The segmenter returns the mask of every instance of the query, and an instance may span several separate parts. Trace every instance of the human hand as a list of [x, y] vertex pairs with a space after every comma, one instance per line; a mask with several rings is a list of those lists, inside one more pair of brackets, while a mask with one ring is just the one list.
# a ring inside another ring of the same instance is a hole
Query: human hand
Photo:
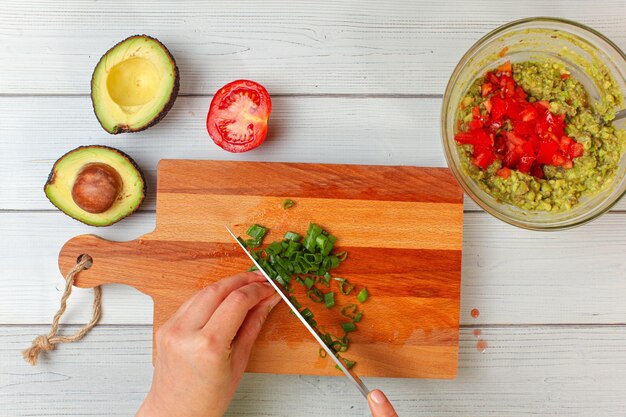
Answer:
[[382, 391], [376, 389], [372, 391], [368, 394], [368, 403], [373, 417], [398, 417], [392, 405]]
[[218, 417], [225, 413], [246, 368], [252, 347], [270, 310], [282, 299], [260, 273], [243, 273], [222, 280], [203, 289], [182, 305], [178, 310], [156, 333], [157, 354], [151, 388], [136, 417]]

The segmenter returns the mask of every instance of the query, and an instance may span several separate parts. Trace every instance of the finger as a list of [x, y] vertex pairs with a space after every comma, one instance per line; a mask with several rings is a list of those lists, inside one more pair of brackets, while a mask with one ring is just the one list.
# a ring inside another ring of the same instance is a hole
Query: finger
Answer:
[[275, 293], [270, 297], [262, 301], [248, 313], [237, 334], [233, 342], [233, 354], [235, 366], [240, 367], [242, 372], [245, 369], [253, 346], [271, 310], [282, 300], [279, 294]]
[[269, 297], [276, 292], [269, 283], [263, 283], [255, 282], [242, 287], [232, 292], [215, 311], [203, 330], [208, 334], [210, 334], [217, 344], [225, 348], [230, 348], [232, 342], [249, 312], [264, 299]]
[[391, 404], [383, 392], [377, 389], [372, 391], [368, 395], [368, 403], [373, 417], [399, 417]]
[[204, 327], [221, 303], [233, 292], [240, 288], [255, 282], [264, 281], [264, 277], [256, 273], [246, 272], [223, 279], [200, 290], [181, 315], [179, 322], [181, 328], [192, 330], [197, 330]]

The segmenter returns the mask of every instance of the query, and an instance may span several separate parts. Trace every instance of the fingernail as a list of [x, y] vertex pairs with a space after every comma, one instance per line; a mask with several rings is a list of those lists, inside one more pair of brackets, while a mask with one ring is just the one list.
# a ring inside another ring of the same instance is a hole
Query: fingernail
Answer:
[[384, 393], [378, 389], [371, 391], [369, 394], [370, 399], [376, 404], [381, 405], [387, 403], [388, 401]]
[[268, 307], [270, 311], [280, 302], [282, 298], [281, 298], [279, 294], [274, 294], [272, 298]]

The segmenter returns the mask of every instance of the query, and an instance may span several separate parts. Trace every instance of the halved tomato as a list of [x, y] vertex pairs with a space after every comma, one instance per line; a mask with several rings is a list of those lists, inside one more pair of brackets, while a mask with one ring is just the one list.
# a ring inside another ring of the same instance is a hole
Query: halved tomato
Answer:
[[209, 135], [218, 146], [230, 152], [245, 152], [255, 148], [263, 143], [267, 135], [267, 125], [272, 105], [270, 97], [266, 89], [261, 85], [253, 81], [245, 80], [237, 80], [226, 85], [217, 91], [211, 102], [206, 122]]

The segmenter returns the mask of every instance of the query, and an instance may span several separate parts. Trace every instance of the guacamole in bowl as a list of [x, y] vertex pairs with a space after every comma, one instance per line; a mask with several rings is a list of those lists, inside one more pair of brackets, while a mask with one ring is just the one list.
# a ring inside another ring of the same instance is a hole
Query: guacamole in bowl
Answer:
[[477, 42], [465, 55], [454, 70], [444, 95], [442, 115], [442, 137], [448, 165], [465, 191], [478, 205], [497, 218], [520, 227], [537, 230], [554, 230], [577, 226], [595, 218], [610, 209], [626, 192], [626, 125], [612, 122], [616, 111], [623, 108], [626, 89], [626, 57], [620, 49], [600, 34], [578, 23], [552, 18], [533, 18], [513, 22], [495, 30]]
[[[585, 87], [559, 61], [546, 60], [506, 63], [474, 81], [461, 101], [457, 118], [458, 131], [455, 138], [463, 169], [481, 188], [498, 200], [526, 210], [560, 211], [569, 210], [577, 204], [582, 196], [598, 193], [611, 184], [620, 168], [620, 161], [626, 151], [626, 130], [615, 127], [612, 123], [615, 109], [608, 105], [593, 107]], [[623, 102], [620, 90], [610, 89], [602, 99], [603, 104]], [[482, 145], [474, 138], [484, 134], [491, 140], [481, 153]], [[607, 78], [606, 83], [615, 84]]]

